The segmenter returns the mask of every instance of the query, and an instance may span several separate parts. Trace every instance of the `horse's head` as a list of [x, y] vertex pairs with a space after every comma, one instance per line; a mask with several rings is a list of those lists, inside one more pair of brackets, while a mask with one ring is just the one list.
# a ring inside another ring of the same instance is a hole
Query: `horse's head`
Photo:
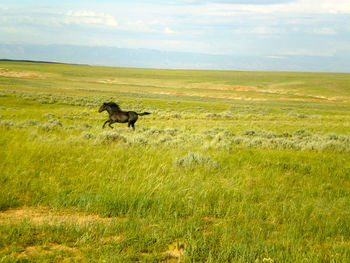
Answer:
[[107, 103], [103, 103], [100, 107], [98, 111], [100, 113], [106, 110]]

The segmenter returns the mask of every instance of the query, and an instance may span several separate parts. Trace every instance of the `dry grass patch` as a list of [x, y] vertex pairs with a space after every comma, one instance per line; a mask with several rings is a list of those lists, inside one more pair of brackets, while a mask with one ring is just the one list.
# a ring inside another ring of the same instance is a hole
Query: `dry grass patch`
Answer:
[[122, 238], [122, 236], [118, 235], [112, 235], [114, 236], [110, 236], [101, 238], [100, 242], [101, 241], [104, 245], [105, 244], [113, 242], [117, 242], [121, 240]]
[[215, 90], [222, 90], [241, 91], [261, 91], [263, 90], [255, 86], [250, 86], [232, 85], [225, 84], [209, 83], [198, 83], [196, 84], [192, 84], [188, 85], [188, 88], [204, 89]]
[[50, 245], [38, 246], [29, 246], [25, 248], [22, 252], [18, 254], [18, 257], [32, 257], [37, 255], [50, 254], [54, 253], [55, 252], [64, 252], [62, 251], [75, 253], [78, 251], [77, 248], [68, 247], [68, 246], [60, 244], [48, 244]]
[[45, 76], [41, 74], [35, 73], [37, 72], [21, 71], [12, 71], [7, 69], [1, 68], [0, 69], [0, 76], [7, 77], [24, 78], [44, 78]]
[[105, 218], [98, 216], [100, 215], [87, 214], [79, 212], [70, 212], [63, 210], [58, 211], [54, 211], [46, 207], [24, 207], [20, 208], [16, 208], [7, 210], [0, 213], [0, 224], [9, 223], [19, 223], [24, 219], [28, 219], [32, 224], [39, 225], [46, 223], [52, 225], [59, 223], [84, 225], [98, 223], [109, 223], [117, 218]]
[[178, 262], [183, 262], [184, 258], [185, 250], [187, 246], [187, 245], [185, 242], [181, 241], [177, 241], [170, 244], [169, 243], [168, 250], [167, 250], [163, 252], [164, 255], [168, 255], [170, 258], [165, 262], [176, 262], [171, 260], [174, 259]]
[[224, 99], [228, 99], [252, 101], [265, 101], [268, 99], [263, 98], [259, 98], [245, 97], [237, 96], [234, 94], [227, 95], [211, 94], [200, 93], [188, 92], [174, 92], [170, 91], [168, 92], [151, 92], [152, 94], [165, 95], [174, 95], [183, 96], [194, 97], [211, 98]]

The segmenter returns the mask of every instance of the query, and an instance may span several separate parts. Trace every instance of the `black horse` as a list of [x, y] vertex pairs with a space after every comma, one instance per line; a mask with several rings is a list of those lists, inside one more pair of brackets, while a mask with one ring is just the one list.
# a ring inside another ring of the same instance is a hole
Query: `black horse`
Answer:
[[100, 113], [106, 110], [109, 114], [109, 120], [105, 121], [102, 128], [104, 128], [107, 122], [108, 123], [109, 121], [109, 127], [114, 128], [110, 125], [117, 122], [118, 123], [124, 123], [128, 122], [128, 127], [132, 126], [133, 130], [135, 130], [135, 126], [134, 125], [138, 118], [138, 116], [141, 116], [151, 114], [147, 112], [139, 113], [137, 113], [133, 111], [122, 111], [119, 106], [119, 105], [113, 102], [109, 102], [107, 103], [105, 102], [99, 109], [99, 113]]

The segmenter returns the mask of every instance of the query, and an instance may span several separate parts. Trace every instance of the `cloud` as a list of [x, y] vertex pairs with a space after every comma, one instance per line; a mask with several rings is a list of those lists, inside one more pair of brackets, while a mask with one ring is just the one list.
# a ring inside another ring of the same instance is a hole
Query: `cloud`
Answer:
[[[350, 28], [347, 22], [350, 18], [350, 0], [200, 0], [154, 0], [146, 1], [140, 0], [118, 1], [69, 1], [64, 0], [65, 4], [57, 1], [55, 5], [51, 6], [41, 4], [36, 6], [14, 5], [8, 5], [8, 11], [0, 7], [0, 35], [7, 41], [16, 41], [77, 44], [92, 45], [107, 45], [112, 46], [180, 51], [197, 52], [216, 54], [244, 54], [264, 56], [271, 56], [296, 55], [325, 54], [330, 55], [342, 52], [349, 54], [350, 39], [349, 34]], [[339, 41], [343, 43], [340, 48]]]
[[192, 4], [198, 4], [215, 3], [232, 4], [236, 4], [255, 5], [261, 5], [280, 4], [294, 1], [296, 0], [184, 0], [183, 3]]
[[271, 4], [260, 5], [256, 4], [242, 4], [226, 3], [226, 1], [223, 3], [211, 3], [212, 9], [219, 16], [221, 12], [224, 16], [230, 13], [233, 14], [236, 12], [246, 12], [260, 14], [279, 14], [284, 13], [291, 14], [295, 13], [304, 14], [350, 14], [350, 1], [346, 0], [332, 0], [334, 1], [326, 0], [299, 0], [295, 1], [290, 1], [282, 3], [274, 3], [271, 0]]
[[275, 59], [281, 60], [282, 59], [287, 59], [287, 57], [281, 56], [266, 56], [266, 58]]
[[[151, 39], [153, 38], [143, 40], [142, 47], [140, 47], [139, 43], [133, 38], [124, 38], [117, 41], [119, 47], [125, 48], [125, 47], [133, 49], [137, 49], [141, 48], [155, 50], [169, 51], [180, 52], [191, 52], [195, 49], [197, 53], [205, 53], [208, 49], [208, 43], [200, 41], [192, 40], [194, 41], [188, 40], [182, 40], [156, 39]], [[101, 46], [105, 46], [105, 42], [104, 44]]]
[[305, 47], [307, 48], [288, 48], [288, 50], [286, 51], [279, 52], [278, 56], [279, 55], [284, 56], [310, 56], [327, 57], [331, 57], [335, 55], [337, 51], [338, 50], [334, 47], [335, 48], [321, 47], [317, 47], [311, 48]]
[[284, 29], [276, 27], [262, 26], [252, 26], [250, 27], [239, 28], [232, 30], [233, 33], [238, 34], [246, 34], [265, 35], [269, 35], [284, 34], [288, 32]]
[[166, 34], [170, 35], [173, 34], [177, 33], [168, 27], [165, 27], [163, 32]]
[[20, 33], [23, 31], [21, 30], [17, 27], [13, 26], [1, 26], [0, 28], [0, 32], [1, 31], [8, 33]]
[[120, 29], [128, 31], [146, 32], [151, 33], [159, 33], [163, 34], [170, 35], [176, 34], [177, 33], [173, 30], [168, 26], [167, 26], [159, 20], [157, 19], [152, 19], [154, 20], [146, 21], [142, 20], [128, 21], [125, 23], [121, 23], [120, 25]]
[[101, 25], [114, 28], [118, 28], [119, 24], [117, 20], [111, 15], [107, 13], [91, 11], [92, 10], [85, 10], [71, 11], [71, 10], [66, 13], [66, 16], [64, 20], [64, 23], [68, 24], [89, 25]]
[[319, 28], [314, 28], [312, 31], [312, 33], [316, 34], [325, 35], [335, 35], [336, 33], [336, 32], [333, 28], [327, 27], [321, 27]]

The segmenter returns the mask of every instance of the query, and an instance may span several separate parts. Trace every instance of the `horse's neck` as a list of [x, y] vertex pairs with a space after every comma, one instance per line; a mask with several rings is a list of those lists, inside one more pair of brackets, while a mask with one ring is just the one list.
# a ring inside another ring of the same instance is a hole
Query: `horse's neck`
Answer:
[[116, 112], [120, 112], [120, 109], [116, 107], [114, 107], [112, 108], [111, 106], [107, 106], [109, 107], [106, 107], [106, 109], [109, 114], [110, 115]]

